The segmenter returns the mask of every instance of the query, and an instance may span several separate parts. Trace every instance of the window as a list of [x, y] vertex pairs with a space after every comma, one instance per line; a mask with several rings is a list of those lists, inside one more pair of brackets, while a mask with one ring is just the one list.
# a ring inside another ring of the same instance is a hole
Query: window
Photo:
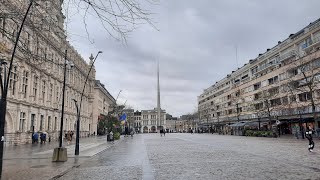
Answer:
[[231, 95], [229, 95], [228, 94], [227, 99], [231, 99]]
[[288, 97], [286, 96], [284, 97], [282, 97], [282, 103], [283, 105], [287, 105], [288, 103]]
[[272, 107], [276, 106], [281, 105], [281, 99], [279, 98], [274, 99], [270, 100], [271, 106]]
[[297, 95], [299, 96], [299, 101], [304, 102], [310, 100], [312, 96], [311, 93], [307, 92]]
[[258, 90], [261, 86], [261, 82], [254, 84], [254, 90]]
[[12, 96], [13, 95], [15, 95], [16, 88], [17, 76], [17, 68], [18, 67], [14, 66], [11, 71], [10, 76], [9, 85], [9, 89], [11, 89]]
[[27, 37], [25, 44], [25, 46], [28, 47], [26, 48], [30, 50], [30, 41], [31, 37], [30, 33], [26, 32], [26, 39]]
[[281, 81], [287, 79], [287, 73], [281, 73], [279, 76], [279, 80]]
[[50, 101], [50, 105], [52, 100], [53, 94], [53, 85], [51, 82], [49, 86], [48, 101]]
[[28, 82], [28, 72], [26, 71], [23, 72], [22, 83], [22, 89], [23, 97], [26, 98], [27, 96]]
[[51, 116], [48, 116], [48, 123], [47, 130], [50, 131], [51, 127]]
[[35, 114], [31, 114], [31, 120], [30, 127], [30, 131], [34, 132], [35, 118]]
[[148, 115], [143, 115], [143, 119], [148, 119]]
[[151, 119], [156, 119], [156, 115], [151, 115]]
[[36, 76], [34, 76], [33, 83], [33, 91], [34, 101], [36, 101], [37, 97], [38, 82], [38, 77]]
[[59, 87], [56, 87], [56, 102], [58, 105], [59, 101]]
[[261, 93], [258, 93], [254, 94], [254, 100], [257, 100], [261, 98]]
[[22, 112], [21, 111], [20, 116], [19, 131], [24, 132], [25, 129], [24, 126], [26, 118], [26, 113], [24, 112]]
[[255, 66], [255, 67], [251, 69], [252, 74], [255, 74], [258, 70], [258, 66]]
[[40, 117], [40, 131], [44, 130], [43, 129], [43, 122], [44, 116], [42, 114]]
[[[45, 98], [46, 86], [46, 82], [44, 79], [42, 82], [42, 102], [45, 103]], [[68, 97], [68, 96], [67, 95], [67, 97]]]
[[2, 35], [3, 38], [5, 36], [5, 32], [6, 20], [4, 17], [0, 17], [0, 27]]
[[237, 91], [235, 94], [236, 98], [237, 97], [240, 95], [240, 91]]
[[278, 76], [275, 76], [275, 77], [268, 79], [269, 85], [271, 85], [277, 82], [278, 82]]
[[243, 78], [240, 79], [244, 79], [248, 78], [248, 74], [247, 74], [241, 77]]
[[258, 110], [262, 109], [263, 107], [263, 103], [261, 102], [262, 103], [255, 104], [255, 109]]
[[57, 130], [57, 117], [55, 117], [54, 126], [54, 130]]
[[228, 112], [228, 114], [232, 114], [233, 111], [231, 110], [233, 109], [229, 109]]

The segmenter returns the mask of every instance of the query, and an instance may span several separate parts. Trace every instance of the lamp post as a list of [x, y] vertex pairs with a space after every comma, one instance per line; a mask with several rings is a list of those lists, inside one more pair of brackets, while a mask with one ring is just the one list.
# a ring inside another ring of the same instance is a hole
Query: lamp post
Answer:
[[[79, 112], [80, 114], [79, 109], [79, 107], [77, 101], [78, 100], [72, 99], [74, 102], [76, 107], [76, 111], [77, 113], [76, 114], [78, 118], [79, 116]], [[79, 148], [75, 148], [75, 155], [79, 155]], [[76, 138], [76, 144], [79, 145], [79, 138]], [[79, 126], [78, 128], [79, 125], [78, 121], [76, 127], [77, 125], [76, 129], [77, 127], [77, 134], [78, 132]]]
[[236, 105], [237, 111], [237, 119], [239, 123], [240, 121], [239, 114], [240, 112], [239, 107], [239, 103], [237, 101]]
[[63, 88], [62, 93], [63, 91], [62, 100], [61, 118], [60, 125], [59, 142], [59, 147], [54, 149], [52, 160], [52, 161], [57, 162], [62, 162], [67, 161], [67, 149], [63, 147], [62, 148], [63, 132], [63, 128], [64, 110], [65, 93], [66, 77], [66, 71], [68, 62], [67, 59], [67, 50], [65, 50], [65, 54], [64, 71], [63, 84]]
[[[78, 108], [77, 106], [77, 112], [78, 110], [77, 117], [77, 127], [76, 138], [75, 155], [79, 155], [79, 144], [80, 128], [80, 115], [82, 106], [82, 102], [85, 89], [87, 82], [88, 79], [94, 64], [99, 54], [103, 52], [102, 51], [98, 51], [98, 52], [94, 59], [91, 53], [90, 61], [91, 59], [91, 65], [87, 75], [85, 81], [82, 91], [80, 99], [80, 104]], [[76, 101], [75, 102], [76, 104]]]
[[70, 67], [70, 70], [74, 65], [74, 64], [68, 61], [67, 58], [67, 50], [65, 50], [65, 54], [64, 71], [63, 83], [63, 87], [62, 94], [63, 92], [62, 99], [61, 117], [60, 125], [59, 142], [59, 147], [54, 149], [52, 160], [52, 161], [57, 162], [62, 162], [67, 161], [67, 149], [63, 147], [62, 148], [63, 134], [63, 129], [64, 111], [65, 93], [66, 79], [67, 65], [71, 66]]
[[[7, 101], [8, 83], [9, 79], [15, 54], [20, 37], [24, 24], [31, 8], [34, 2], [34, 0], [30, 0], [26, 13], [25, 13], [17, 34], [14, 45], [13, 50], [11, 56], [8, 74], [8, 76], [7, 77], [6, 70], [6, 64], [2, 59], [1, 64], [5, 66], [4, 75], [4, 79], [2, 82], [2, 77], [0, 74], [1, 91], [0, 110], [0, 135], [1, 137], [4, 136], [5, 123], [5, 119], [7, 106]], [[3, 152], [4, 141], [0, 141], [0, 180], [2, 176]]]
[[259, 124], [258, 129], [260, 132], [261, 128], [261, 120], [259, 114], [258, 116], [258, 122]]
[[207, 118], [206, 116], [207, 120], [207, 130], [209, 134], [210, 132], [209, 131], [209, 127], [208, 120], [209, 116], [207, 115], [206, 114]]

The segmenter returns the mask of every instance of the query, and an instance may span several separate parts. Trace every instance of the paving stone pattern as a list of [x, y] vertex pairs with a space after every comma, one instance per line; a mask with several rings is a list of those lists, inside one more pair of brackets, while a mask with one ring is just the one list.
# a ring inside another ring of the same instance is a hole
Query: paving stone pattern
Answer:
[[59, 179], [71, 180], [80, 179], [93, 179], [97, 180], [108, 179], [114, 180], [119, 179], [148, 179], [165, 180], [172, 179], [176, 180], [195, 179], [220, 179], [241, 180], [286, 179], [320, 179], [320, 164], [319, 160], [320, 154], [320, 150], [317, 149], [317, 145], [320, 141], [316, 140], [316, 147], [315, 152], [311, 153], [307, 150], [308, 143], [307, 140], [298, 140], [291, 138], [261, 138], [237, 136], [229, 136], [205, 134], [166, 134], [165, 138], [157, 134], [142, 134], [132, 137], [127, 137], [117, 146], [111, 148], [88, 160], [79, 167], [74, 169], [63, 176]]

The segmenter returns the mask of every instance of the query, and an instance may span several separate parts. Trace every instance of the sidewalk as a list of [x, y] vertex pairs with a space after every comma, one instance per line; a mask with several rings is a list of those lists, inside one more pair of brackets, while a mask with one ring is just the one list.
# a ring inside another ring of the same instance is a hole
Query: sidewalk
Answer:
[[76, 167], [91, 157], [109, 148], [114, 145], [119, 143], [121, 139], [113, 143], [107, 142], [107, 136], [97, 136], [93, 137], [80, 139], [80, 156], [74, 156], [75, 146], [75, 140], [69, 145], [63, 144], [67, 148], [68, 154], [68, 162], [52, 162], [51, 160], [53, 153], [53, 149], [59, 145], [58, 141], [45, 144], [29, 144], [17, 146], [8, 146], [4, 148], [3, 175], [3, 179], [14, 180], [19, 179], [50, 179], [53, 177], [58, 176], [62, 174], [73, 167]]

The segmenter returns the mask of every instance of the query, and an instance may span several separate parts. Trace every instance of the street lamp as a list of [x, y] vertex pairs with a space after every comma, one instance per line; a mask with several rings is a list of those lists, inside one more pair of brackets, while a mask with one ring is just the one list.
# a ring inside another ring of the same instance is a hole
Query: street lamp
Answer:
[[61, 117], [60, 128], [59, 143], [59, 147], [54, 149], [52, 160], [52, 161], [57, 162], [62, 162], [67, 161], [67, 149], [63, 147], [62, 148], [63, 132], [63, 128], [64, 110], [65, 93], [66, 79], [66, 72], [68, 64], [70, 69], [71, 68], [75, 65], [74, 64], [67, 60], [67, 50], [65, 50], [65, 54], [64, 71], [63, 88], [62, 102]]
[[[80, 115], [79, 108], [79, 107], [76, 99], [72, 99], [74, 101], [76, 108], [76, 110], [77, 114], [76, 112], [77, 118], [77, 120]], [[79, 148], [75, 148], [75, 155], [79, 155]], [[80, 139], [76, 138], [76, 145], [79, 145], [79, 140]], [[79, 123], [77, 121], [77, 134], [78, 132], [78, 127]]]
[[[0, 135], [1, 137], [4, 136], [5, 123], [5, 119], [7, 107], [7, 101], [8, 83], [7, 83], [9, 80], [13, 62], [20, 37], [24, 24], [31, 8], [34, 2], [34, 0], [30, 0], [26, 13], [25, 13], [15, 40], [13, 50], [11, 56], [8, 74], [7, 78], [6, 75], [6, 70], [5, 71], [4, 75], [4, 79], [2, 82], [2, 78], [0, 75], [1, 83], [1, 91], [0, 110]], [[0, 141], [0, 180], [2, 176], [3, 152], [4, 141]], [[4, 65], [6, 69], [6, 65], [2, 59], [1, 65]]]
[[[102, 51], [98, 51], [98, 52], [94, 59], [91, 53], [90, 59], [91, 61], [91, 65], [87, 75], [85, 81], [81, 95], [80, 100], [80, 104], [78, 108], [77, 106], [77, 112], [78, 110], [77, 117], [77, 127], [76, 138], [75, 155], [79, 155], [79, 144], [80, 128], [80, 116], [82, 104], [83, 97], [84, 93], [88, 78], [90, 74], [94, 64], [99, 54], [103, 52]], [[76, 101], [75, 102], [76, 104]]]

